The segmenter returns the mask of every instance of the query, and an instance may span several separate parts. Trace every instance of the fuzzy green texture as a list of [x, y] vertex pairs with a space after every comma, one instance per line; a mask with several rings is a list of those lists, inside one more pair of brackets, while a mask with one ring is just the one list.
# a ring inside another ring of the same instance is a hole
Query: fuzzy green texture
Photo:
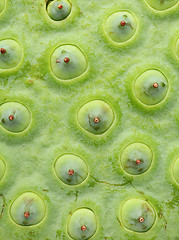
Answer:
[[[9, 69], [0, 69], [0, 105], [9, 102], [18, 102], [27, 107], [31, 114], [31, 122], [24, 132], [16, 133], [9, 132], [0, 125], [0, 157], [6, 165], [6, 171], [0, 182], [0, 240], [71, 240], [68, 231], [68, 224], [73, 213], [78, 209], [91, 209], [95, 214], [97, 221], [97, 230], [91, 239], [98, 240], [178, 240], [178, 229], [177, 229], [179, 189], [177, 167], [174, 163], [179, 156], [179, 103], [178, 94], [179, 90], [178, 77], [179, 71], [178, 42], [179, 34], [178, 3], [163, 11], [158, 11], [150, 7], [147, 0], [105, 0], [101, 1], [91, 0], [71, 0], [71, 12], [68, 17], [61, 21], [54, 21], [48, 16], [45, 0], [7, 0], [0, 15], [0, 41], [6, 39], [12, 39], [18, 42], [22, 52], [22, 58], [17, 67]], [[51, 58], [54, 51], [61, 45], [72, 45], [77, 47], [83, 52], [87, 62], [87, 69], [80, 75], [68, 80], [62, 80], [55, 76], [51, 67]], [[160, 102], [151, 106], [144, 104], [136, 98], [133, 87], [136, 78], [146, 71], [152, 69], [160, 71], [167, 79], [169, 83], [169, 89], [164, 99]], [[78, 113], [83, 105], [94, 100], [100, 100], [109, 104], [115, 116], [112, 125], [102, 134], [94, 134], [83, 129], [78, 122]], [[45, 215], [40, 223], [30, 226], [20, 226], [13, 221], [10, 210], [15, 200], [22, 194], [28, 192], [36, 193], [45, 203]], [[120, 210], [123, 205], [130, 199], [142, 199], [152, 206], [155, 212], [155, 222], [149, 231], [141, 232], [132, 231], [124, 227]], [[144, 143], [153, 150], [153, 158], [151, 166], [145, 173], [133, 176], [126, 173], [121, 166], [119, 159], [125, 147], [134, 142]], [[56, 175], [54, 165], [58, 157], [68, 153], [76, 155], [83, 159], [88, 167], [88, 177], [81, 184], [72, 186], [63, 183]], [[129, 40], [122, 43], [116, 43], [110, 39], [105, 28], [106, 20], [112, 13], [121, 11], [130, 12], [135, 18], [137, 26], [135, 33]]]

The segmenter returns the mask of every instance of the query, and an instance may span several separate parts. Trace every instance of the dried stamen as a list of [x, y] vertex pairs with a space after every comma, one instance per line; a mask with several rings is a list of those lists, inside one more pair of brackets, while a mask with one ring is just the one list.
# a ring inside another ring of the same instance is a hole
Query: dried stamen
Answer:
[[70, 59], [67, 57], [65, 57], [64, 60], [65, 63], [69, 63]]
[[158, 83], [154, 83], [153, 86], [154, 88], [158, 88]]
[[30, 214], [29, 211], [25, 211], [27, 212], [24, 212], [24, 217], [27, 218], [31, 215]]
[[9, 119], [11, 122], [14, 118], [14, 116], [12, 115], [11, 116], [10, 114]]
[[95, 122], [93, 123], [99, 123], [100, 119], [97, 117], [95, 117], [93, 121]]
[[2, 48], [0, 50], [1, 54], [5, 54], [6, 53], [6, 49]]
[[126, 22], [125, 21], [121, 21], [120, 25], [121, 23], [121, 26], [125, 26], [126, 24]]
[[81, 225], [81, 230], [84, 231], [86, 231], [87, 228], [84, 224], [82, 227]]
[[68, 172], [69, 175], [73, 175], [74, 174], [74, 170], [72, 169], [71, 168]]
[[144, 217], [140, 217], [139, 220], [140, 223], [144, 222]]
[[141, 164], [141, 160], [139, 159], [137, 159], [136, 162], [137, 165]]
[[63, 7], [64, 6], [60, 4], [59, 6], [58, 4], [58, 9], [62, 9]]

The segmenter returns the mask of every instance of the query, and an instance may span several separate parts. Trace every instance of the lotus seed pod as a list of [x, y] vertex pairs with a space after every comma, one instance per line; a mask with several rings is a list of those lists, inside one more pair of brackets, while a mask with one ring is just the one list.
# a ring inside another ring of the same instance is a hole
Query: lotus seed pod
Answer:
[[89, 132], [98, 135], [96, 134], [101, 134], [105, 132], [109, 129], [112, 124], [114, 120], [114, 115], [113, 111], [109, 105], [105, 102], [101, 100], [94, 100], [87, 103], [81, 107], [78, 113], [78, 121], [82, 128], [83, 128]]
[[85, 162], [79, 157], [72, 154], [66, 154], [61, 156], [60, 156], [55, 163], [55, 171], [60, 180], [64, 183], [70, 185], [77, 185], [81, 183], [87, 178], [88, 172], [87, 166]]
[[174, 6], [178, 3], [178, 0], [146, 0], [149, 5], [156, 10], [161, 11], [166, 10]]
[[134, 92], [137, 99], [141, 102], [146, 105], [155, 105], [159, 103], [166, 97], [169, 87], [168, 81], [167, 79], [160, 71], [156, 70], [147, 70], [138, 77], [137, 78], [134, 84]]
[[119, 11], [121, 12], [116, 12], [110, 15], [107, 19], [105, 25], [106, 32], [109, 38], [113, 41], [117, 43], [123, 43], [127, 41], [133, 37], [136, 31], [137, 25], [136, 21], [134, 17], [131, 13], [124, 11]]
[[125, 171], [129, 174], [134, 175], [139, 175], [147, 171], [151, 165], [153, 157], [153, 155], [152, 151], [146, 144], [142, 143], [133, 143], [129, 145], [123, 150], [121, 157], [121, 165], [124, 170]]
[[172, 167], [173, 176], [177, 183], [179, 184], [179, 159], [178, 157], [175, 161], [173, 166]]
[[156, 215], [155, 217], [155, 212], [152, 206], [147, 202], [143, 200], [139, 199], [131, 199], [129, 200], [128, 200], [122, 205], [121, 210], [121, 220], [124, 227], [129, 230], [136, 232], [145, 232], [149, 230], [153, 225], [155, 221]]
[[97, 219], [94, 213], [94, 212], [89, 209], [85, 208], [81, 208], [72, 213], [68, 223], [68, 233], [71, 238], [75, 240], [81, 240], [86, 239], [84, 240], [91, 238], [95, 233], [97, 229]]
[[19, 65], [20, 62], [22, 58], [22, 49], [20, 45], [14, 40], [10, 39], [6, 39], [4, 40], [0, 40], [0, 69], [9, 69], [14, 68]]
[[0, 3], [0, 13], [4, 10], [5, 4], [5, 0], [1, 0]]
[[0, 181], [1, 181], [4, 175], [5, 174], [6, 166], [3, 160], [0, 158]]
[[52, 1], [48, 4], [47, 8], [47, 12], [50, 18], [55, 21], [59, 21], [63, 20], [68, 17], [71, 11], [71, 5], [68, 0], [62, 0], [58, 1], [54, 0], [56, 1]]
[[22, 194], [13, 202], [13, 203], [10, 209], [10, 214], [12, 219], [16, 224], [24, 226], [29, 226], [39, 224], [43, 219], [45, 217], [46, 209], [44, 201], [36, 194], [32, 192], [26, 192]]
[[87, 61], [85, 56], [81, 50], [77, 47], [73, 45], [62, 45], [55, 49], [56, 50], [52, 53], [51, 60], [51, 67], [52, 71], [56, 77], [62, 80], [69, 80], [79, 76], [85, 72], [87, 68]]
[[0, 107], [0, 123], [2, 127], [10, 132], [14, 133], [18, 133], [23, 131], [27, 128], [30, 123], [31, 119], [31, 115], [28, 109], [23, 105], [19, 103], [15, 102], [9, 102], [2, 104]]

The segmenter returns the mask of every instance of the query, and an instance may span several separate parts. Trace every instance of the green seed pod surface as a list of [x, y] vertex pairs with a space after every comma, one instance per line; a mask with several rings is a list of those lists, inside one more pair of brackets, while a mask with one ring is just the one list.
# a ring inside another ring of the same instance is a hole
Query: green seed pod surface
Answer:
[[177, 58], [179, 58], [179, 38], [176, 43], [175, 51], [176, 53]]
[[0, 13], [4, 10], [5, 2], [5, 0], [1, 0], [0, 3]]
[[17, 67], [21, 61], [22, 57], [22, 50], [21, 46], [17, 43], [17, 41], [10, 39], [3, 39], [5, 40], [0, 40], [0, 69], [9, 69]]
[[71, 216], [70, 217], [68, 224], [68, 233], [71, 238], [75, 240], [81, 240], [85, 239], [86, 240], [92, 237], [95, 233], [97, 229], [97, 219], [93, 211], [89, 209], [85, 208], [81, 208], [73, 212]]
[[134, 92], [137, 99], [141, 102], [146, 105], [155, 105], [161, 102], [166, 96], [169, 88], [169, 84], [167, 79], [160, 71], [156, 70], [147, 70], [139, 76], [137, 78], [135, 82], [134, 83]]
[[9, 102], [2, 104], [0, 107], [0, 123], [3, 128], [10, 132], [15, 133], [19, 133], [23, 131], [29, 126], [31, 119], [31, 115], [29, 111], [25, 106], [20, 103], [14, 102]]
[[155, 212], [152, 206], [147, 202], [143, 200], [139, 199], [130, 199], [125, 202], [121, 208], [121, 220], [124, 227], [129, 230], [136, 232], [145, 232], [149, 230], [153, 225], [155, 221], [156, 215], [155, 217]]
[[73, 45], [62, 45], [55, 49], [56, 50], [52, 53], [51, 60], [51, 67], [52, 71], [56, 77], [62, 80], [70, 80], [79, 76], [85, 72], [87, 68], [87, 61], [85, 56], [81, 50], [77, 47]]
[[176, 182], [179, 184], [179, 159], [178, 157], [175, 161], [173, 166], [172, 167], [173, 176]]
[[153, 158], [153, 154], [151, 149], [146, 144], [142, 143], [133, 143], [129, 145], [123, 150], [120, 161], [121, 165], [125, 172], [132, 175], [139, 175], [145, 172], [150, 168]]
[[174, 6], [178, 3], [178, 0], [146, 0], [149, 5], [150, 6], [156, 10], [161, 11], [166, 10]]
[[1, 181], [4, 175], [5, 174], [6, 166], [3, 160], [0, 158], [0, 181]]
[[108, 130], [112, 124], [114, 120], [114, 115], [113, 111], [109, 105], [105, 102], [101, 100], [94, 100], [87, 103], [81, 107], [78, 113], [78, 121], [82, 128], [83, 128], [89, 132], [97, 135], [98, 134], [102, 134]]
[[32, 192], [26, 192], [22, 194], [13, 202], [13, 203], [10, 209], [10, 215], [13, 221], [17, 224], [23, 226], [29, 226], [38, 224], [42, 221], [45, 216], [46, 212], [46, 209], [44, 201], [36, 194]]
[[87, 166], [83, 159], [75, 155], [71, 154], [67, 154], [60, 156], [55, 163], [55, 164], [54, 168], [57, 175], [62, 182], [69, 185], [77, 185], [81, 183], [87, 178], [88, 172]]
[[50, 18], [55, 21], [60, 21], [66, 19], [69, 15], [71, 11], [71, 5], [68, 0], [62, 0], [58, 1], [51, 1], [47, 6], [47, 12]]
[[105, 25], [105, 29], [108, 36], [111, 40], [117, 43], [123, 43], [127, 41], [133, 37], [136, 31], [137, 27], [137, 23], [134, 16], [130, 13], [126, 11], [119, 11], [121, 12], [116, 12], [110, 15], [107, 19]]

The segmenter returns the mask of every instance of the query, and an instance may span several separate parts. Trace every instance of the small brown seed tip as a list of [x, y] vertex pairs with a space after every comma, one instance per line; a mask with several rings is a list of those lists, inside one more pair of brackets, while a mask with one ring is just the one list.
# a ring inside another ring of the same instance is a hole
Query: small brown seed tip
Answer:
[[125, 26], [126, 24], [126, 22], [125, 21], [121, 21], [120, 25], [121, 23], [121, 26]]
[[145, 218], [144, 220], [144, 217], [140, 217], [139, 220], [140, 223], [144, 222]]
[[24, 217], [28, 218], [30, 215], [29, 211], [25, 211], [27, 212], [24, 212]]
[[64, 60], [65, 63], [69, 63], [70, 61], [71, 60], [67, 57], [65, 57]]
[[154, 83], [153, 86], [154, 88], [158, 88], [158, 83]]
[[2, 48], [0, 50], [1, 54], [5, 54], [6, 53], [6, 49]]
[[62, 9], [63, 7], [64, 6], [60, 4], [59, 6], [58, 4], [58, 9]]
[[86, 231], [87, 228], [84, 224], [82, 227], [81, 225], [81, 230], [84, 231]]
[[68, 172], [69, 175], [73, 175], [74, 174], [74, 170], [72, 169], [71, 168]]
[[95, 122], [93, 123], [99, 123], [100, 119], [97, 117], [95, 117], [93, 121]]
[[10, 114], [9, 119], [11, 122], [14, 118], [14, 116], [12, 115], [11, 116]]

